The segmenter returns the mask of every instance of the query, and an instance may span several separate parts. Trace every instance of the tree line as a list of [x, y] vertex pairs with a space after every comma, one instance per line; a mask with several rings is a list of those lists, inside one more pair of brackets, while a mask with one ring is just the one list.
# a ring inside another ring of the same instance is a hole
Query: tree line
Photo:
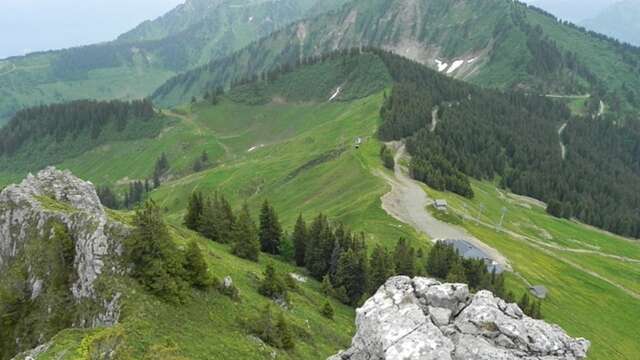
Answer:
[[[611, 113], [599, 118], [573, 116], [565, 104], [540, 96], [511, 91], [505, 92], [480, 88], [445, 77], [418, 64], [391, 54], [382, 54], [396, 83], [381, 110], [382, 123], [377, 134], [384, 141], [406, 139], [407, 149], [412, 156], [410, 167], [411, 175], [436, 189], [451, 191], [467, 197], [474, 197], [468, 177], [491, 181], [499, 177], [501, 187], [548, 202], [551, 215], [576, 219], [625, 236], [640, 237], [640, 149], [640, 129], [636, 120]], [[438, 106], [438, 125], [433, 127], [432, 111]], [[566, 145], [566, 159], [562, 158], [560, 141]], [[561, 138], [557, 131], [564, 123], [568, 124]]]
[[[484, 260], [465, 259], [450, 245], [440, 242], [431, 247], [428, 253], [410, 246], [409, 242], [401, 238], [390, 251], [379, 244], [369, 253], [364, 233], [352, 233], [343, 224], [332, 224], [326, 215], [319, 214], [309, 224], [300, 214], [289, 237], [283, 230], [274, 207], [266, 199], [261, 208], [258, 225], [253, 221], [248, 207], [245, 203], [237, 216], [223, 194], [215, 193], [209, 197], [195, 191], [190, 197], [183, 221], [185, 226], [214, 241], [230, 245], [232, 253], [239, 257], [257, 262], [261, 253], [277, 255], [297, 266], [305, 268], [312, 277], [322, 282], [323, 293], [351, 306], [360, 305], [391, 277], [396, 275], [415, 276], [430, 276], [451, 282], [468, 284], [472, 292], [485, 289], [508, 301], [515, 302], [515, 295], [505, 288], [504, 275], [488, 271]], [[286, 304], [288, 300], [287, 291], [296, 285], [288, 276], [277, 274], [273, 268], [268, 267], [259, 289], [262, 294]], [[522, 309], [532, 316], [539, 316], [530, 308]], [[326, 313], [331, 313], [327, 306]]]
[[0, 129], [0, 155], [12, 155], [32, 141], [42, 138], [49, 138], [57, 142], [61, 142], [68, 138], [75, 138], [85, 131], [95, 140], [107, 125], [114, 124], [117, 131], [123, 131], [129, 121], [147, 121], [154, 117], [156, 113], [150, 100], [122, 101], [117, 100], [105, 102], [89, 100], [82, 100], [59, 104], [37, 106], [19, 111], [13, 117], [8, 124]]

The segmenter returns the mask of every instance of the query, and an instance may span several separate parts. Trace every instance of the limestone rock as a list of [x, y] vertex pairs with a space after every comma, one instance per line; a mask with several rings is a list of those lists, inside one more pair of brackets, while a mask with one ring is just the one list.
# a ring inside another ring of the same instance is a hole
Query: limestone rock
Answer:
[[[50, 224], [54, 222], [64, 225], [73, 239], [75, 246], [74, 268], [76, 275], [71, 291], [76, 302], [90, 301], [98, 305], [95, 313], [82, 320], [79, 326], [97, 325], [109, 325], [115, 323], [119, 314], [118, 303], [120, 295], [106, 294], [97, 294], [94, 285], [103, 272], [115, 273], [119, 271], [114, 260], [121, 252], [121, 241], [128, 233], [128, 228], [121, 223], [110, 220], [101, 204], [93, 184], [80, 180], [67, 171], [60, 171], [52, 167], [40, 171], [36, 176], [30, 174], [21, 184], [7, 186], [0, 194], [0, 269], [17, 257], [29, 242], [38, 241], [46, 242], [52, 235]], [[34, 274], [29, 274], [32, 300], [38, 297], [45, 283]], [[26, 264], [30, 272], [38, 264]], [[114, 262], [109, 266], [105, 266], [108, 261]]]
[[333, 360], [426, 360], [430, 359], [455, 360], [514, 360], [521, 359], [572, 360], [585, 359], [590, 345], [589, 340], [570, 338], [560, 327], [529, 318], [514, 304], [508, 304], [487, 291], [481, 291], [472, 296], [465, 284], [443, 284], [433, 279], [400, 277], [390, 278], [357, 312], [357, 332], [349, 349], [328, 359]]

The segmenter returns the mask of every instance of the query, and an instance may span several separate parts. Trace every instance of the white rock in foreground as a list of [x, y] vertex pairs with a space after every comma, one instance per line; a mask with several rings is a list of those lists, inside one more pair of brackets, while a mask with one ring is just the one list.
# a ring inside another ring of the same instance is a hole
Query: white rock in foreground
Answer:
[[527, 317], [515, 304], [509, 304], [485, 290], [471, 295], [466, 284], [443, 284], [432, 279], [417, 277], [413, 279], [401, 276], [389, 279], [357, 312], [357, 332], [349, 349], [334, 356], [330, 360], [504, 360], [518, 359], [537, 360], [572, 360], [585, 359], [590, 344], [589, 340], [570, 338], [560, 327]]

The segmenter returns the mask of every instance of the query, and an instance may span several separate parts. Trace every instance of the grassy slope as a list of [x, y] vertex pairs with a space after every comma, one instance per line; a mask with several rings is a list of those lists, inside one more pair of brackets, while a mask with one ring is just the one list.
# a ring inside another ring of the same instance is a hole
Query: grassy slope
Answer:
[[[640, 345], [635, 339], [639, 338], [640, 319], [632, 315], [640, 312], [640, 301], [603, 279], [609, 280], [640, 295], [640, 243], [605, 233], [574, 222], [552, 218], [545, 213], [544, 209], [500, 192], [493, 184], [482, 182], [473, 182], [476, 199], [469, 200], [450, 194], [441, 193], [428, 189], [431, 195], [438, 198], [446, 198], [457, 213], [480, 219], [480, 223], [468, 218], [464, 222], [464, 226], [475, 235], [507, 256], [514, 266], [515, 270], [533, 284], [544, 284], [550, 291], [549, 299], [543, 303], [543, 310], [546, 320], [559, 324], [572, 335], [587, 337], [593, 344], [589, 359], [633, 359], [640, 351]], [[499, 231], [494, 226], [500, 222], [503, 207], [507, 209], [503, 228], [511, 232]], [[629, 258], [637, 262], [630, 262], [604, 257], [601, 253]], [[513, 276], [510, 282], [517, 286], [523, 286], [523, 282]], [[570, 250], [586, 250], [590, 253], [577, 253]], [[512, 232], [529, 238], [518, 238]]]
[[[181, 228], [173, 228], [174, 238], [181, 246], [194, 237], [204, 249], [209, 266], [210, 273], [221, 279], [230, 275], [240, 292], [241, 302], [236, 302], [214, 291], [206, 293], [194, 291], [187, 302], [180, 306], [169, 305], [147, 295], [135, 284], [131, 284], [126, 295], [120, 324], [112, 328], [82, 331], [73, 329], [64, 331], [57, 335], [52, 346], [40, 359], [85, 359], [87, 354], [95, 354], [119, 344], [122, 359], [179, 359], [233, 359], [271, 359], [274, 351], [280, 359], [313, 359], [324, 358], [349, 345], [355, 328], [353, 324], [354, 310], [337, 302], [332, 301], [336, 314], [333, 321], [326, 319], [318, 312], [326, 299], [322, 293], [318, 282], [312, 280], [299, 284], [301, 289], [290, 292], [292, 308], [284, 313], [296, 337], [296, 349], [290, 352], [280, 351], [267, 346], [248, 334], [239, 320], [253, 317], [271, 301], [257, 293], [258, 282], [267, 263], [272, 263], [280, 273], [299, 272], [299, 270], [274, 258], [263, 256], [259, 264], [246, 261], [231, 255], [227, 246], [213, 243]], [[277, 306], [272, 304], [272, 310], [277, 311]]]

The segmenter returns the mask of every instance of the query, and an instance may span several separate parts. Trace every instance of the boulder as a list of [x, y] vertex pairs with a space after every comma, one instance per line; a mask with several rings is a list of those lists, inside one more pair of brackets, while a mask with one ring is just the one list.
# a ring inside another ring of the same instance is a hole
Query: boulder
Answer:
[[357, 331], [350, 348], [328, 359], [331, 360], [426, 360], [430, 359], [455, 360], [508, 360], [525, 359], [570, 360], [585, 359], [590, 345], [589, 341], [581, 338], [575, 339], [568, 336], [560, 327], [527, 317], [516, 304], [509, 304], [485, 290], [472, 295], [465, 284], [444, 284], [432, 279], [418, 277], [413, 279], [399, 275], [390, 279], [358, 310], [356, 319]]

